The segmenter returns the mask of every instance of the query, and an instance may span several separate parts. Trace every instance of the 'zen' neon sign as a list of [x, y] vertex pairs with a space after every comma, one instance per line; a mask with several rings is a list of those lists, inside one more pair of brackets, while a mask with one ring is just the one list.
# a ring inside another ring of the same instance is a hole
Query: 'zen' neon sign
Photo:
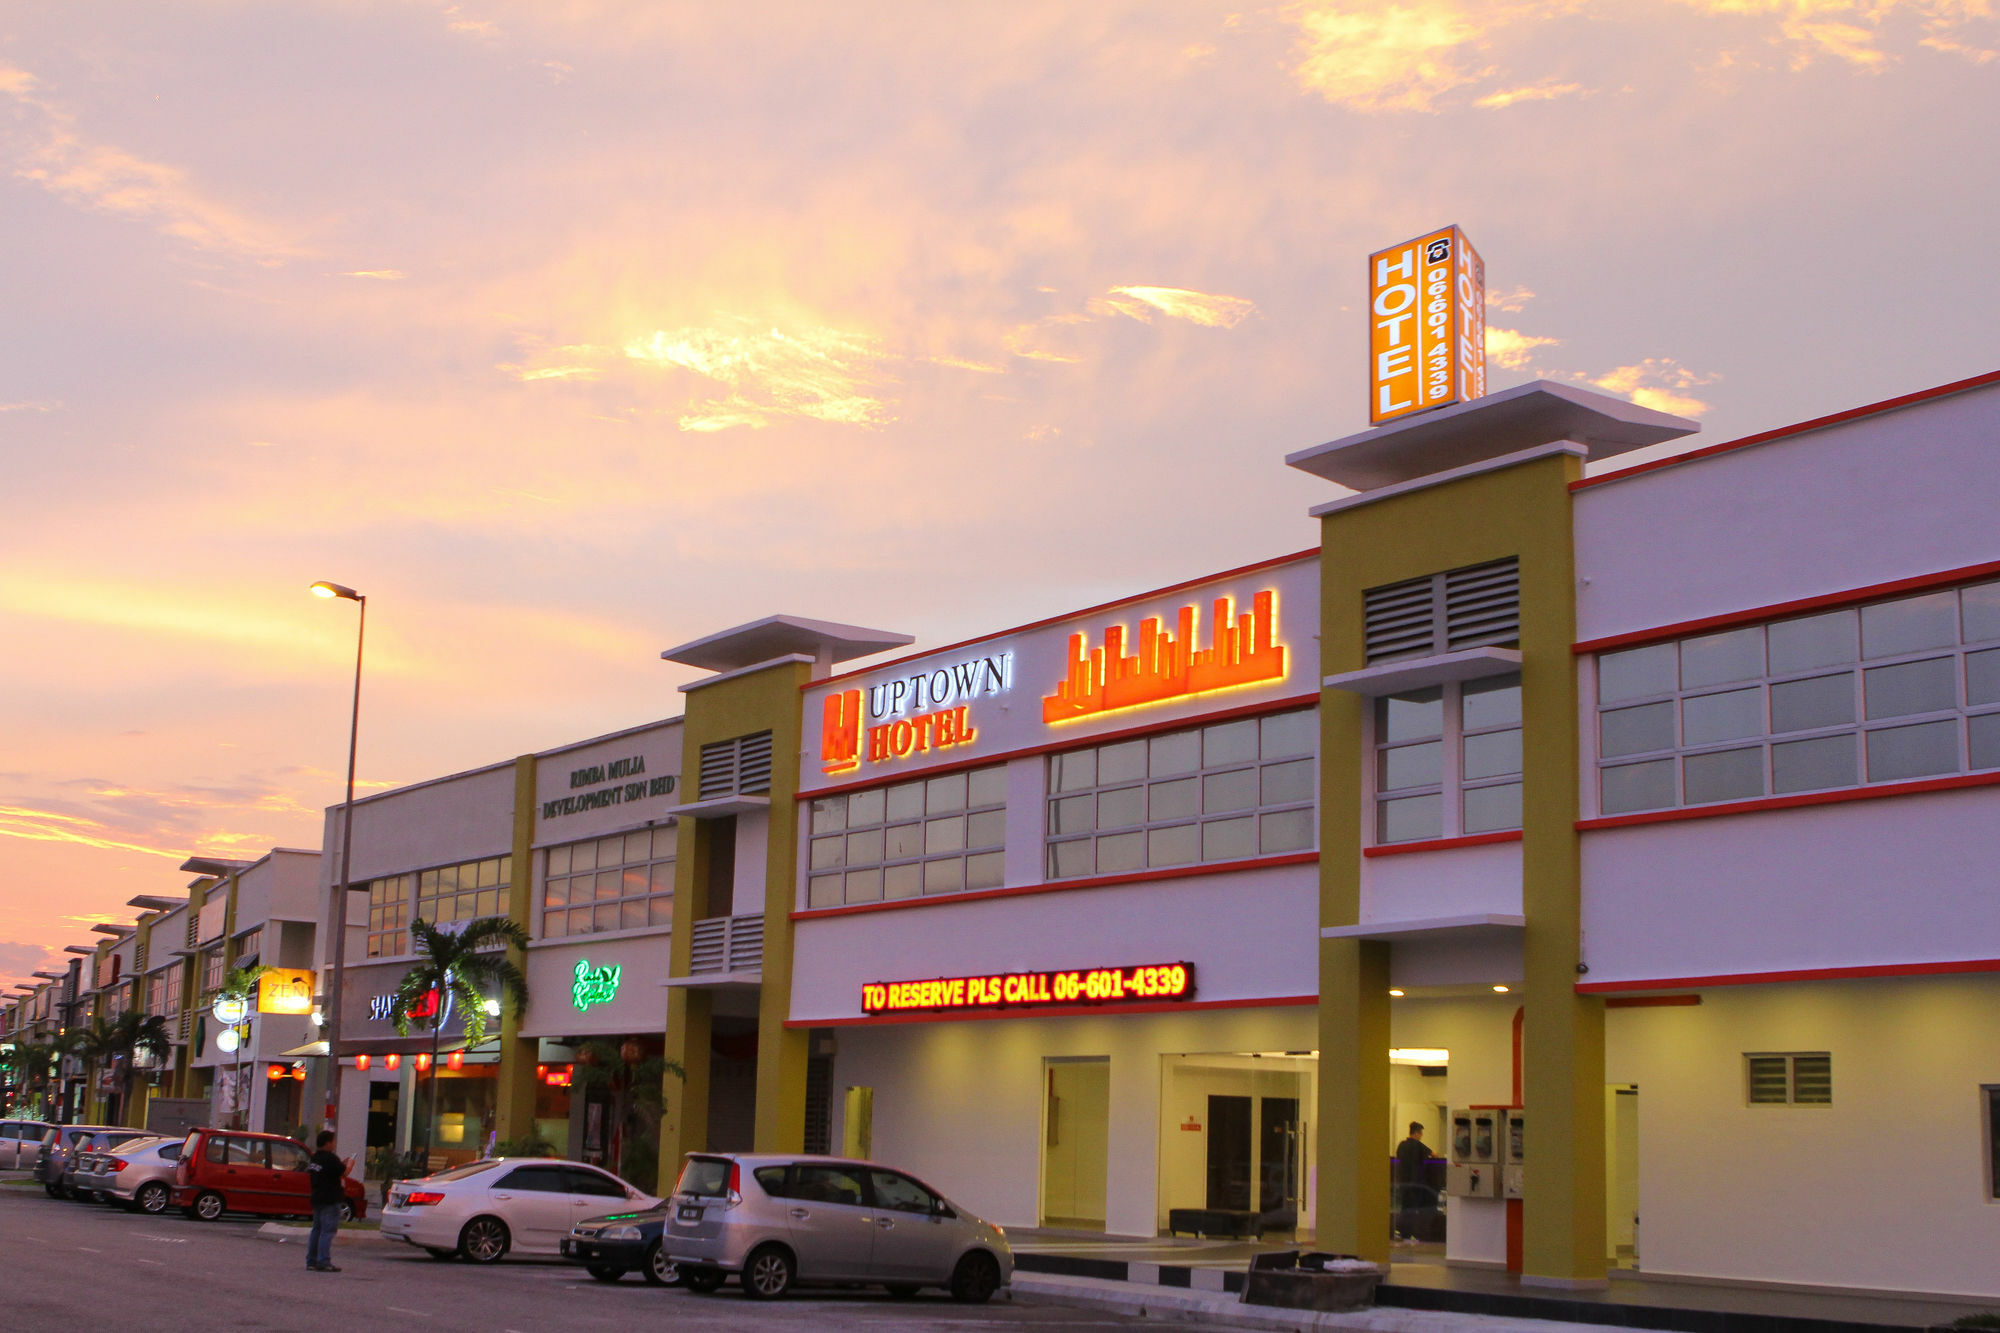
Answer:
[[901, 1012], [991, 1009], [1023, 1005], [1080, 1003], [1105, 1004], [1189, 1000], [1194, 995], [1194, 969], [1191, 963], [1179, 962], [1170, 964], [1002, 974], [863, 984], [862, 1007], [866, 1014]]

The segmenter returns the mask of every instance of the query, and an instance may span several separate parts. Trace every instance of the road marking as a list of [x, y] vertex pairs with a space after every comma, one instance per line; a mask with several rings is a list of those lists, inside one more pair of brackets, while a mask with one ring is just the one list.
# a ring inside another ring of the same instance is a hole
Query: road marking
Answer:
[[141, 1258], [135, 1262], [155, 1266], [165, 1266], [165, 1262]]
[[426, 1312], [391, 1305], [386, 1308], [392, 1311], [402, 1313], [414, 1315], [420, 1317], [428, 1317]]
[[101, 1249], [97, 1249], [90, 1247], [85, 1247], [79, 1246], [78, 1249], [84, 1252], [95, 1253], [102, 1253]]

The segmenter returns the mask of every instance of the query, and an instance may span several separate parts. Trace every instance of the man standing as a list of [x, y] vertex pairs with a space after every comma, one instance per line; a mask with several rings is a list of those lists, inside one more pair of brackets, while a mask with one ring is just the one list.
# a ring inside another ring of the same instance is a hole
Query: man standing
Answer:
[[1410, 1122], [1408, 1136], [1396, 1149], [1396, 1158], [1399, 1169], [1400, 1183], [1408, 1185], [1419, 1185], [1425, 1183], [1425, 1169], [1433, 1153], [1422, 1140], [1424, 1125], [1420, 1122]]
[[337, 1272], [342, 1271], [331, 1262], [331, 1247], [340, 1223], [340, 1212], [344, 1197], [344, 1180], [348, 1167], [333, 1151], [336, 1141], [335, 1131], [325, 1129], [317, 1137], [317, 1149], [308, 1162], [312, 1226], [309, 1234], [306, 1264], [308, 1271]]

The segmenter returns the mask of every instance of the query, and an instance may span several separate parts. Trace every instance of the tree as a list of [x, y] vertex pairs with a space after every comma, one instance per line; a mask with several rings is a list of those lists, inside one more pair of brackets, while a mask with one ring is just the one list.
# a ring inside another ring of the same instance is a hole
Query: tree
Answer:
[[503, 946], [525, 948], [529, 941], [526, 931], [509, 918], [494, 916], [442, 927], [417, 918], [410, 923], [410, 941], [419, 959], [398, 985], [390, 1014], [399, 1034], [407, 1037], [412, 1017], [427, 1021], [432, 1041], [425, 1148], [434, 1148], [437, 1104], [438, 1053], [443, 1027], [453, 1009], [461, 1015], [467, 1048], [484, 1041], [488, 1018], [498, 1013], [498, 1002], [489, 1015], [488, 991], [501, 990], [512, 1000], [516, 1022], [522, 1017], [529, 998], [526, 979], [519, 967], [500, 951]]
[[120, 1114], [130, 1123], [134, 1113], [135, 1089], [138, 1076], [137, 1056], [142, 1052], [162, 1062], [171, 1050], [171, 1032], [165, 1019], [159, 1015], [143, 1013], [137, 1010], [126, 1010], [111, 1023], [105, 1035], [103, 1048], [108, 1062], [122, 1062]]
[[109, 1063], [116, 1056], [111, 1023], [101, 1010], [93, 1014], [90, 1026], [69, 1035], [70, 1050], [82, 1060], [84, 1068], [84, 1113], [87, 1124], [100, 1119], [96, 1106], [98, 1099], [98, 1070], [101, 1065]]
[[16, 1112], [23, 1114], [33, 1114], [45, 1119], [53, 1119], [54, 1101], [53, 1086], [57, 1080], [61, 1062], [66, 1052], [65, 1044], [51, 1037], [21, 1044], [3, 1057], [11, 1070], [14, 1084], [19, 1091]]
[[604, 1089], [610, 1095], [614, 1141], [608, 1146], [616, 1173], [652, 1191], [658, 1176], [658, 1134], [666, 1096], [665, 1080], [669, 1077], [685, 1080], [685, 1067], [676, 1060], [646, 1053], [643, 1044], [632, 1038], [617, 1046], [601, 1038], [584, 1042], [571, 1072], [572, 1086]]

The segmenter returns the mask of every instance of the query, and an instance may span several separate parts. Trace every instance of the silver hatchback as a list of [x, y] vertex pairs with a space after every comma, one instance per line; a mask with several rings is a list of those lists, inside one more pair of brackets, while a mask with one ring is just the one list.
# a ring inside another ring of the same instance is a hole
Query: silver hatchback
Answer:
[[906, 1296], [924, 1287], [944, 1287], [960, 1302], [982, 1303], [1011, 1280], [1013, 1258], [1003, 1229], [969, 1213], [909, 1174], [877, 1163], [813, 1156], [723, 1153], [689, 1155], [670, 1200], [663, 1248], [679, 1267], [683, 1282], [697, 1292], [713, 1291], [734, 1275], [750, 1298], [776, 1299], [797, 1284], [882, 1285], [893, 1295]]

